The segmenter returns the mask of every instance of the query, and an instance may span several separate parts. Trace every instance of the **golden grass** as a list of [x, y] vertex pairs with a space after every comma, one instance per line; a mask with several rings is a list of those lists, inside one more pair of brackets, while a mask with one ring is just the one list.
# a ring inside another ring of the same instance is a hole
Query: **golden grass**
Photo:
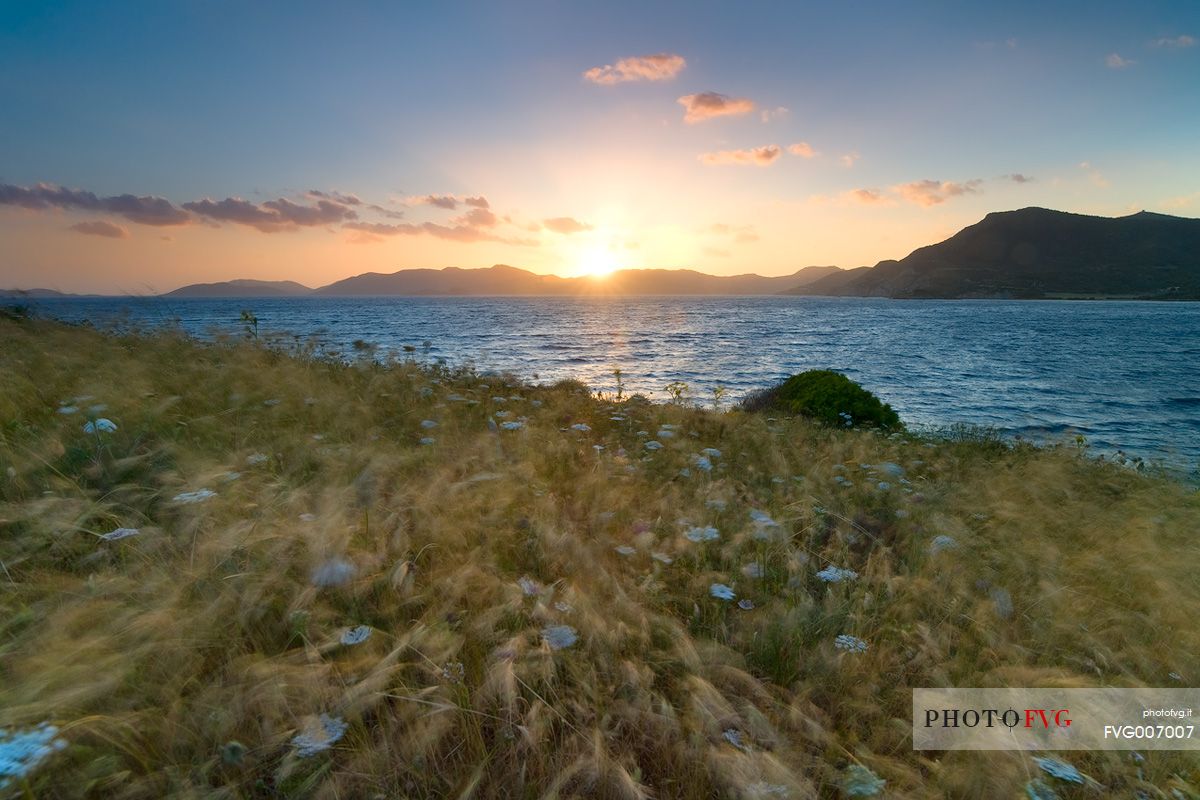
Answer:
[[[234, 342], [203, 346], [175, 335], [115, 336], [46, 322], [0, 323], [0, 728], [57, 723], [70, 746], [23, 783], [36, 797], [529, 797], [673, 798], [838, 796], [846, 767], [859, 763], [886, 780], [886, 797], [1017, 797], [1038, 770], [1020, 753], [913, 753], [909, 689], [921, 686], [1194, 686], [1200, 647], [1200, 504], [1190, 488], [1089, 460], [1067, 450], [945, 443], [824, 429], [796, 419], [597, 399], [570, 382], [550, 387], [410, 365], [334, 364]], [[1197, 795], [1200, 761], [1191, 753], [1063, 754], [1104, 788], [1059, 786], [1062, 797]], [[322, 713], [346, 720], [348, 731], [329, 751], [301, 759], [291, 742]], [[313, 572], [336, 558], [355, 568], [344, 586], [316, 587]], [[569, 624], [580, 638], [567, 649], [550, 650], [540, 631]], [[91, 436], [80, 429], [97, 403], [119, 430]], [[826, 585], [814, 573], [829, 564], [856, 570], [858, 580]], [[844, 632], [870, 643], [865, 654], [841, 653], [832, 642]], [[694, 525], [718, 527], [718, 541], [694, 544], [681, 535]], [[709, 596], [713, 582], [730, 585], [753, 609]], [[338, 636], [355, 624], [373, 628], [365, 643], [343, 647]], [[755, 537], [754, 508], [780, 523], [765, 541]], [[903, 464], [909, 484], [859, 464]], [[218, 494], [194, 505], [172, 501], [177, 494], [206, 488]], [[655, 453], [643, 447], [665, 424], [678, 426]], [[693, 460], [706, 446], [722, 451], [706, 473]], [[98, 538], [121, 526], [141, 533], [116, 542]], [[933, 554], [930, 541], [944, 533], [957, 545]], [[521, 430], [494, 429], [488, 420], [525, 422]]]

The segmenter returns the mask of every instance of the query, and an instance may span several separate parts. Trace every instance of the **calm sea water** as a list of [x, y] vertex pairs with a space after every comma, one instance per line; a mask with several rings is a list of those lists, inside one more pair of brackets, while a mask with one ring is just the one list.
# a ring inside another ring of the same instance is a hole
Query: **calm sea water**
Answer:
[[417, 357], [510, 372], [531, 380], [580, 379], [595, 389], [613, 390], [618, 367], [627, 390], [666, 400], [668, 382], [685, 381], [694, 400], [711, 402], [713, 386], [725, 386], [730, 400], [809, 368], [839, 369], [889, 402], [910, 426], [939, 426], [960, 423], [990, 426], [1040, 440], [1083, 434], [1098, 450], [1116, 450], [1190, 471], [1200, 462], [1200, 303], [1025, 301], [910, 301], [803, 297], [637, 298], [436, 298], [344, 299], [205, 299], [117, 298], [38, 301], [42, 313], [74, 321], [177, 324], [197, 336], [241, 330], [240, 310], [249, 307], [258, 317], [261, 334], [285, 332], [322, 338], [333, 349], [350, 354], [354, 339], [378, 344], [381, 355], [415, 345]]

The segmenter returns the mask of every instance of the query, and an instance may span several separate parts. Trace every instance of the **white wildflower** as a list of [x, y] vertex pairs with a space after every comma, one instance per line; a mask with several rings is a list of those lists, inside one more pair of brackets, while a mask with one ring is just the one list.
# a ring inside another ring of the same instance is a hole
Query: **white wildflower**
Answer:
[[192, 504], [202, 502], [214, 497], [217, 493], [206, 488], [203, 488], [198, 490], [190, 492], [182, 492], [174, 497], [172, 501], [182, 504]]
[[725, 600], [731, 600], [735, 599], [736, 595], [732, 588], [724, 584], [719, 583], [715, 583], [710, 586], [709, 594], [715, 598]]
[[853, 653], [861, 653], [866, 652], [869, 646], [867, 642], [857, 637], [846, 634], [836, 636], [834, 644], [837, 649]]
[[542, 629], [541, 634], [542, 638], [551, 649], [558, 650], [568, 648], [574, 644], [578, 639], [578, 635], [576, 631], [573, 627], [566, 625], [554, 625]]
[[370, 637], [372, 633], [371, 627], [364, 625], [359, 625], [345, 630], [340, 637], [340, 641], [342, 645], [350, 646], [358, 644], [364, 641]]
[[832, 583], [839, 583], [843, 581], [852, 580], [858, 578], [858, 573], [850, 569], [845, 569], [830, 565], [815, 574], [817, 578], [825, 582]]
[[317, 587], [326, 588], [340, 586], [350, 581], [354, 576], [356, 572], [354, 565], [340, 558], [333, 558], [319, 565], [313, 572], [311, 576], [311, 583]]
[[100, 539], [104, 541], [115, 541], [119, 540], [140, 534], [140, 530], [136, 528], [121, 527], [112, 531], [100, 535]]
[[298, 756], [305, 758], [327, 750], [335, 743], [342, 738], [348, 727], [347, 723], [339, 717], [335, 717], [322, 713], [318, 719], [310, 721], [303, 731], [291, 740]]
[[698, 543], [715, 540], [719, 538], [719, 532], [717, 528], [709, 526], [704, 527], [693, 527], [684, 532], [684, 537], [690, 541]]

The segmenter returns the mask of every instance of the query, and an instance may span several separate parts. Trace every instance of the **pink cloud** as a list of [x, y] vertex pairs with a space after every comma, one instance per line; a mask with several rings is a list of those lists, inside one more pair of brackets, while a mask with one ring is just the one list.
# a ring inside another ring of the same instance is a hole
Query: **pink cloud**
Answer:
[[698, 159], [706, 165], [744, 165], [767, 166], [776, 160], [782, 152], [779, 146], [773, 144], [755, 148], [738, 150], [721, 151], [701, 154]]
[[583, 73], [583, 77], [590, 82], [602, 85], [614, 85], [619, 83], [635, 81], [657, 81], [670, 80], [686, 67], [686, 60], [680, 55], [668, 53], [661, 53], [651, 55], [625, 58], [618, 60], [616, 64], [591, 68]]
[[921, 180], [895, 186], [891, 189], [909, 202], [926, 207], [943, 203], [948, 199], [966, 194], [978, 193], [982, 180], [974, 179], [961, 183], [947, 181]]
[[70, 226], [70, 229], [79, 233], [84, 234], [112, 238], [129, 238], [129, 232], [123, 227], [101, 220], [82, 222]]
[[689, 124], [693, 124], [717, 117], [746, 114], [754, 110], [755, 106], [754, 102], [745, 98], [734, 98], [714, 92], [697, 93], [678, 98], [677, 102], [685, 108], [685, 114], [684, 121]]
[[557, 233], [567, 235], [592, 230], [593, 226], [579, 221], [569, 217], [558, 217], [543, 220], [543, 224], [547, 229]]

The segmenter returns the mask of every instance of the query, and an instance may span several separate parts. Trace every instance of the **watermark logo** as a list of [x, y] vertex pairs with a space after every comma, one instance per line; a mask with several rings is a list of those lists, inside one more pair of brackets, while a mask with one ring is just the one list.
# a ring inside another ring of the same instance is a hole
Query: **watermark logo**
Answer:
[[915, 750], [1200, 750], [1200, 731], [1195, 724], [1194, 711], [1200, 707], [1200, 689], [1041, 689], [1026, 688], [968, 689], [913, 689], [913, 744]]

